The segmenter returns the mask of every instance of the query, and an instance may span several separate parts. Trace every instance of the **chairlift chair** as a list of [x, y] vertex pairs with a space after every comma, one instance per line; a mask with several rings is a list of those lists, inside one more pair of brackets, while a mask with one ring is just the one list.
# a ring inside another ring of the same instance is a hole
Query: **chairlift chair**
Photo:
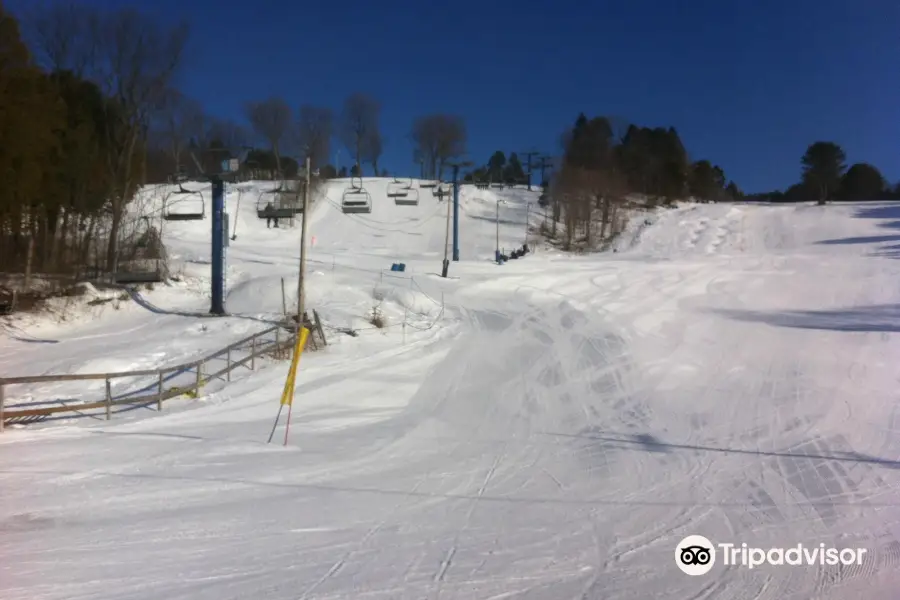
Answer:
[[159, 283], [164, 280], [164, 267], [162, 259], [137, 259], [129, 261], [125, 261], [119, 264], [114, 275], [114, 282], [118, 284], [127, 285], [138, 284]]
[[202, 192], [187, 190], [179, 183], [179, 190], [171, 194], [186, 196], [195, 195], [199, 197], [200, 202], [199, 207], [200, 211], [196, 211], [197, 205], [192, 206], [190, 210], [186, 210], [182, 211], [177, 209], [173, 212], [172, 205], [182, 201], [176, 201], [171, 203], [167, 203], [163, 217], [167, 221], [190, 221], [203, 220], [205, 216], [205, 201]]
[[388, 198], [402, 198], [406, 197], [412, 184], [406, 185], [396, 177], [394, 177], [393, 181], [389, 182], [387, 186], [387, 190], [386, 194]]
[[[258, 218], [263, 219], [271, 218], [282, 219], [289, 219], [303, 212], [302, 206], [298, 205], [286, 205], [280, 204], [274, 196], [280, 192], [280, 190], [272, 190], [260, 193], [257, 201], [256, 208]], [[269, 204], [272, 204], [272, 210], [267, 210]], [[265, 194], [274, 195], [270, 198], [266, 198]]]
[[7, 315], [12, 313], [16, 309], [17, 292], [14, 288], [12, 291], [0, 288], [0, 315]]
[[436, 187], [441, 183], [438, 181], [424, 181], [420, 183], [420, 187], [422, 188], [431, 189]]
[[342, 211], [345, 213], [371, 213], [372, 208], [371, 195], [364, 189], [361, 177], [358, 186], [354, 185], [352, 176], [350, 187], [346, 188], [342, 196]]
[[405, 205], [412, 206], [418, 205], [419, 201], [419, 194], [417, 189], [413, 187], [413, 180], [410, 179], [406, 182], [401, 184], [402, 195], [399, 194], [394, 196], [395, 204], [403, 206]]
[[450, 196], [450, 190], [447, 183], [442, 182], [438, 182], [436, 186], [432, 191], [433, 196], [441, 200], [446, 196]]
[[417, 189], [410, 188], [405, 196], [401, 197], [395, 197], [395, 204], [402, 206], [415, 206], [419, 204], [419, 194]]
[[122, 249], [123, 251], [116, 265], [113, 281], [119, 284], [138, 284], [163, 282], [166, 276], [166, 251], [161, 239], [160, 232], [151, 223], [149, 217], [145, 216], [139, 218], [143, 226], [142, 230], [133, 237], [129, 239]]

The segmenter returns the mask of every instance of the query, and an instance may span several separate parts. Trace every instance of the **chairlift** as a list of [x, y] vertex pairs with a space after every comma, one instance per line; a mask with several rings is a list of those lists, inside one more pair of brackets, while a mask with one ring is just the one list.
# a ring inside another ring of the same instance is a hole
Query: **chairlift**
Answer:
[[395, 178], [395, 182], [399, 188], [392, 196], [391, 184], [388, 185], [388, 197], [393, 197], [396, 205], [407, 205], [414, 206], [419, 204], [419, 192], [413, 185], [413, 180], [411, 177], [408, 181], [402, 182]]
[[283, 197], [279, 195], [284, 191], [284, 186], [282, 183], [278, 188], [261, 192], [257, 200], [256, 209], [258, 218], [263, 219], [273, 218], [278, 219], [290, 219], [303, 212], [302, 205], [295, 203], [283, 203]]
[[182, 170], [178, 171], [168, 175], [168, 184], [179, 184], [188, 181], [188, 177], [186, 172]]
[[117, 262], [113, 279], [116, 284], [138, 284], [162, 282], [166, 275], [165, 249], [162, 243], [159, 231], [151, 225], [149, 217], [141, 217], [144, 227], [138, 238], [134, 240], [129, 252], [124, 253], [121, 259]]
[[407, 206], [414, 206], [418, 205], [419, 201], [419, 194], [417, 189], [413, 188], [409, 188], [405, 196], [399, 196], [394, 198], [396, 205]]
[[444, 197], [450, 195], [450, 190], [447, 183], [442, 182], [438, 182], [436, 186], [432, 191], [433, 196], [438, 198], [439, 200], [443, 200]]
[[136, 259], [129, 261], [124, 261], [118, 264], [113, 278], [115, 283], [125, 285], [159, 283], [163, 281], [165, 276], [165, 265], [163, 259]]
[[353, 183], [355, 178], [351, 177], [351, 182], [350, 187], [346, 188], [342, 196], [342, 211], [345, 213], [371, 213], [372, 207], [371, 196], [363, 187], [362, 177], [360, 177], [358, 186]]
[[387, 192], [386, 194], [388, 198], [402, 198], [406, 197], [411, 186], [411, 182], [405, 183], [395, 176], [393, 180], [387, 184]]
[[13, 289], [12, 291], [0, 288], [0, 315], [8, 315], [13, 313], [16, 308], [17, 294], [17, 290]]
[[203, 220], [205, 216], [205, 201], [202, 192], [187, 190], [179, 183], [179, 190], [171, 193], [175, 195], [189, 196], [194, 195], [199, 197], [199, 212], [196, 204], [188, 204], [189, 208], [182, 211], [179, 207], [174, 210], [172, 205], [184, 202], [184, 200], [178, 200], [171, 203], [167, 203], [163, 217], [167, 221], [190, 221]]
[[424, 181], [420, 183], [420, 187], [422, 188], [431, 189], [436, 187], [441, 183], [438, 181]]

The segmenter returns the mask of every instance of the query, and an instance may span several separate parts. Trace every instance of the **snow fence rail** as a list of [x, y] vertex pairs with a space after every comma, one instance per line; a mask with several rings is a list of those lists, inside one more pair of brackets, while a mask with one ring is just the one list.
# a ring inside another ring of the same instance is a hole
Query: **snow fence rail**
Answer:
[[[0, 433], [9, 424], [25, 424], [41, 421], [60, 413], [82, 413], [89, 411], [104, 410], [106, 419], [110, 421], [114, 406], [143, 407], [155, 404], [158, 411], [162, 411], [162, 403], [166, 400], [182, 396], [197, 397], [203, 385], [212, 380], [223, 377], [230, 383], [232, 371], [245, 365], [250, 370], [255, 370], [257, 359], [269, 358], [280, 359], [288, 357], [296, 339], [296, 328], [292, 322], [273, 326], [242, 339], [200, 359], [185, 363], [156, 369], [90, 374], [65, 374], [0, 378]], [[19, 408], [20, 405], [7, 407], [5, 402], [6, 388], [13, 385], [40, 384], [87, 380], [101, 380], [105, 382], [105, 396], [102, 400], [78, 402], [58, 401], [43, 403], [38, 407]], [[138, 386], [138, 390], [114, 395], [112, 381], [126, 378], [143, 378], [145, 384]], [[211, 364], [215, 361], [221, 363], [224, 356], [225, 366], [217, 369]]]

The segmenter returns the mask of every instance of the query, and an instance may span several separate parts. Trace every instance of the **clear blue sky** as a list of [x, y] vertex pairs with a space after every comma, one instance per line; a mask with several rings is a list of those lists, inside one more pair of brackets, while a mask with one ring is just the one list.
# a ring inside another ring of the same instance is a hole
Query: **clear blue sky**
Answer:
[[[382, 127], [387, 143], [382, 164], [393, 173], [413, 171], [408, 133], [414, 116], [438, 111], [461, 114], [468, 123], [470, 157], [483, 163], [494, 150], [514, 151], [532, 148], [557, 154], [559, 134], [579, 113], [612, 115], [645, 125], [674, 125], [693, 159], [707, 158], [720, 165], [747, 192], [787, 187], [799, 178], [799, 159], [808, 144], [819, 139], [839, 142], [848, 154], [848, 162], [872, 162], [893, 182], [900, 177], [900, 3], [895, 0], [658, 0], [459, 1], [454, 3], [404, 0], [312, 2], [264, 0], [133, 0], [129, 3], [164, 18], [192, 23], [189, 59], [182, 78], [183, 89], [219, 116], [240, 118], [243, 102], [278, 94], [295, 106], [305, 103], [328, 105], [338, 110], [344, 97], [355, 90], [370, 93], [383, 101]], [[129, 0], [79, 0], [86, 3], [121, 7]], [[31, 5], [31, 0], [6, 0], [13, 11]]]

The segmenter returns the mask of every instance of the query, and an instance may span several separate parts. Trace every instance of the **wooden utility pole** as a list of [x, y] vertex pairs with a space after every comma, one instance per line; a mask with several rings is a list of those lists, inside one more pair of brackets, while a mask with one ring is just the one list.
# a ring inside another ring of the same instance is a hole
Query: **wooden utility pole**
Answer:
[[305, 175], [305, 188], [304, 193], [301, 226], [299, 266], [298, 283], [298, 300], [297, 327], [298, 335], [300, 330], [304, 325], [303, 318], [305, 307], [305, 285], [306, 239], [307, 232], [310, 186], [310, 158], [307, 157], [305, 163], [306, 172]]

